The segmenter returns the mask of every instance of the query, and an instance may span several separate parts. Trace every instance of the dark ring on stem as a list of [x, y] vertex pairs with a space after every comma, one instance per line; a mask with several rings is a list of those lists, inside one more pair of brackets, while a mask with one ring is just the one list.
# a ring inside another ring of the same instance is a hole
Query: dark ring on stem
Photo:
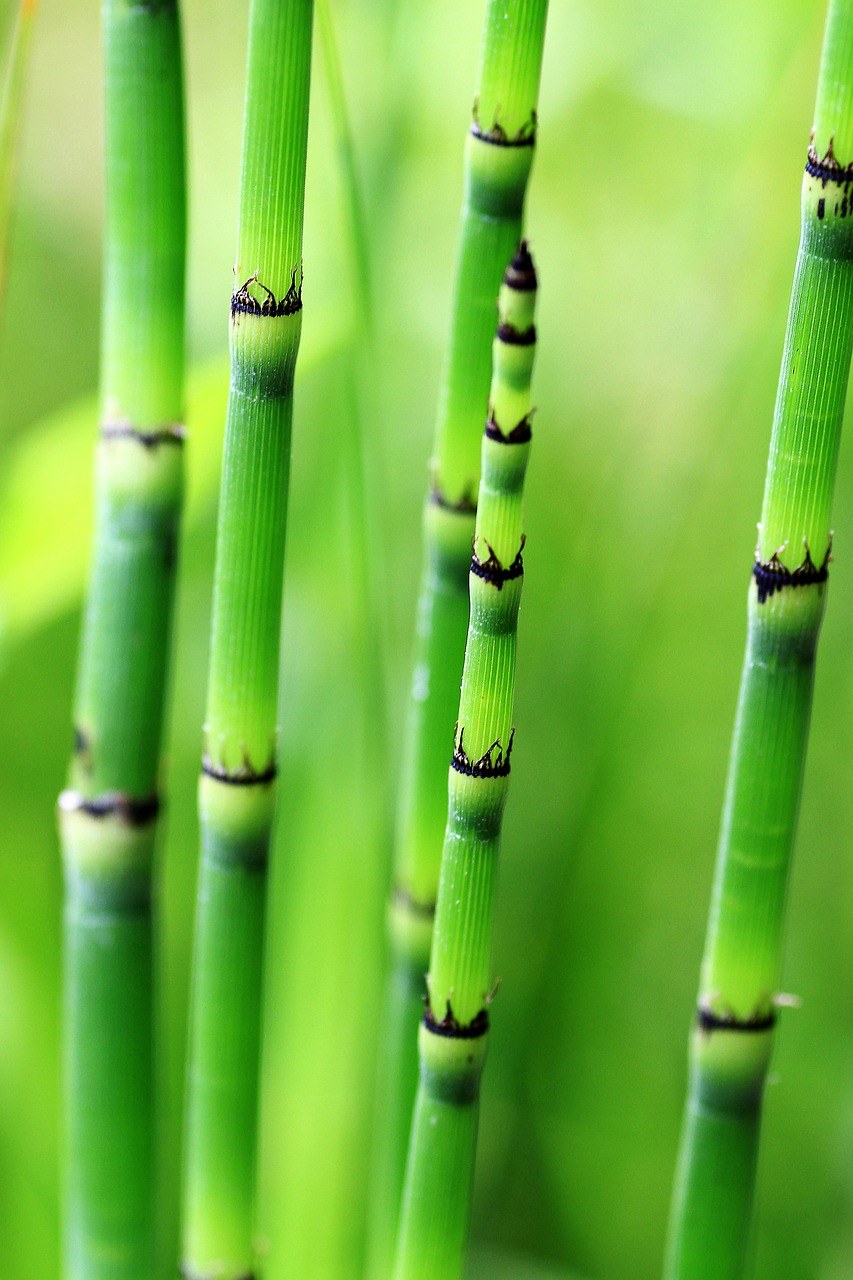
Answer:
[[398, 883], [392, 887], [392, 898], [395, 903], [413, 915], [425, 919], [433, 920], [436, 910], [436, 905], [435, 901], [425, 902], [416, 898], [403, 886]]
[[813, 145], [809, 145], [805, 172], [821, 181], [824, 188], [828, 182], [843, 186], [853, 182], [853, 163], [843, 167], [835, 157], [832, 139], [823, 158], [819, 158]]
[[828, 582], [828, 567], [831, 560], [831, 543], [820, 566], [814, 565], [807, 545], [805, 559], [794, 570], [790, 570], [779, 561], [777, 552], [767, 562], [755, 561], [752, 570], [752, 575], [756, 580], [759, 604], [764, 604], [775, 592], [787, 587], [799, 587]]
[[202, 761], [201, 770], [203, 774], [227, 785], [242, 787], [267, 784], [275, 780], [278, 770], [274, 760], [261, 772], [256, 772], [247, 761], [240, 768], [230, 771], [214, 764], [206, 755]]
[[477, 1013], [472, 1021], [466, 1024], [460, 1024], [453, 1014], [448, 1000], [445, 1016], [439, 1021], [435, 1018], [425, 996], [425, 1010], [423, 1021], [425, 1028], [434, 1034], [448, 1038], [467, 1040], [477, 1039], [487, 1034], [489, 1027], [488, 1009], [484, 1007]]
[[470, 496], [470, 491], [466, 491], [461, 498], [454, 502], [448, 499], [434, 481], [430, 489], [429, 500], [431, 504], [451, 513], [466, 516], [476, 515], [477, 508], [476, 503]]
[[535, 111], [531, 113], [530, 120], [521, 127], [516, 135], [510, 137], [499, 122], [495, 121], [491, 128], [484, 130], [479, 123], [475, 104], [474, 116], [469, 131], [474, 138], [487, 144], [505, 148], [514, 148], [533, 147], [535, 143], [537, 120]]
[[97, 819], [115, 816], [130, 826], [141, 827], [153, 822], [159, 813], [160, 805], [159, 796], [155, 793], [142, 797], [135, 797], [127, 793], [119, 792], [107, 792], [95, 797], [87, 797], [74, 790], [63, 790], [58, 799], [59, 808], [65, 813], [80, 812]]
[[[270, 289], [259, 281], [256, 274], [251, 277], [231, 296], [231, 314], [240, 313], [266, 317], [287, 316], [297, 314], [302, 308], [302, 281], [297, 288], [296, 279], [297, 269], [293, 268], [291, 282], [285, 294], [278, 300]], [[263, 302], [259, 302], [248, 290], [251, 284], [257, 285], [266, 295]]]
[[485, 425], [485, 434], [489, 439], [502, 444], [521, 444], [529, 442], [532, 438], [531, 415], [527, 415], [508, 432], [503, 432], [492, 414]]
[[[196, 1272], [185, 1266], [178, 1266], [178, 1275], [184, 1280], [211, 1280], [211, 1277], [206, 1276], [202, 1273]], [[233, 1279], [235, 1280], [257, 1280], [255, 1273], [249, 1272]]]
[[478, 778], [496, 778], [509, 776], [511, 769], [510, 761], [515, 729], [511, 730], [506, 752], [504, 752], [499, 739], [495, 740], [484, 754], [476, 761], [471, 760], [464, 748], [463, 741], [464, 729], [459, 729], [458, 740], [454, 734], [454, 747], [451, 763], [452, 768], [463, 775]]
[[497, 331], [497, 339], [507, 345], [520, 346], [530, 346], [536, 344], [537, 337], [535, 325], [531, 325], [526, 330], [520, 331], [511, 324], [506, 322], [500, 322]]
[[144, 430], [136, 428], [128, 423], [103, 423], [100, 433], [102, 439], [126, 438], [135, 440], [148, 449], [152, 449], [161, 444], [167, 444], [183, 446], [186, 438], [186, 432], [183, 426], [179, 424], [173, 424], [153, 430]]
[[511, 565], [504, 569], [490, 545], [486, 542], [489, 552], [489, 557], [482, 562], [474, 551], [469, 572], [491, 583], [500, 591], [506, 582], [522, 577], [524, 572], [522, 554], [526, 539], [522, 536], [520, 549]]
[[702, 1031], [710, 1033], [716, 1030], [722, 1030], [743, 1033], [760, 1033], [770, 1030], [775, 1026], [776, 1014], [773, 1009], [766, 1013], [756, 1014], [747, 1019], [739, 1019], [731, 1013], [723, 1014], [716, 1014], [707, 1004], [699, 1004], [697, 1011], [697, 1024]]

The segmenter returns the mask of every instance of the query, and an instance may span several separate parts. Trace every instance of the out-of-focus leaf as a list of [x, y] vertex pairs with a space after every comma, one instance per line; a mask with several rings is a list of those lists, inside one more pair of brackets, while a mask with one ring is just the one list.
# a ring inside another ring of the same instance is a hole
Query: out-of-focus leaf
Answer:
[[0, 308], [4, 299], [9, 234], [17, 170], [16, 161], [22, 121], [24, 92], [27, 78], [37, 0], [21, 0], [13, 35], [0, 106]]
[[473, 1247], [466, 1273], [466, 1280], [584, 1280], [578, 1273], [565, 1270], [536, 1259], [513, 1253], [482, 1248]]
[[[98, 413], [96, 397], [90, 396], [69, 405], [37, 424], [14, 444], [0, 470], [0, 653], [76, 602], [83, 592], [91, 554], [93, 488], [92, 481], [93, 450]], [[186, 525], [191, 526], [208, 507], [218, 483], [228, 383], [228, 357], [220, 356], [192, 370], [188, 378], [187, 403], [188, 444]], [[298, 366], [301, 375], [320, 364], [346, 341], [348, 320], [332, 313], [315, 318], [307, 334]]]

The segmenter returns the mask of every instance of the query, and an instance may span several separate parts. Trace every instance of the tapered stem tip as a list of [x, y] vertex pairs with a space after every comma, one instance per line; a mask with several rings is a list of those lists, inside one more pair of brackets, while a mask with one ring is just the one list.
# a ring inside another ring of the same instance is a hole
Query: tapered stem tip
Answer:
[[522, 240], [519, 245], [506, 271], [503, 282], [507, 287], [520, 292], [528, 292], [536, 290], [538, 282], [534, 263], [526, 240]]

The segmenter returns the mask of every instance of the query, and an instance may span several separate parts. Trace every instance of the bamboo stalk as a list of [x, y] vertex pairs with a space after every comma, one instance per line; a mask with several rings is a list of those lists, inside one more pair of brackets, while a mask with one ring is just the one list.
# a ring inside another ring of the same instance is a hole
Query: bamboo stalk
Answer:
[[183, 480], [183, 427], [185, 202], [183, 100], [179, 22], [174, 0], [143, 6], [124, 0], [109, 0], [104, 8], [106, 201], [102, 357], [102, 424], [97, 463], [97, 516], [93, 567], [83, 631], [75, 705], [75, 743], [68, 788], [59, 799], [59, 821], [65, 872], [65, 1275], [74, 1280], [147, 1280], [152, 1275], [154, 1232], [152, 960], [151, 871], [159, 807], [158, 774]]
[[784, 905], [801, 793], [813, 688], [815, 654], [825, 606], [831, 543], [830, 512], [853, 341], [853, 1], [832, 0], [819, 77], [815, 118], [802, 187], [802, 226], [777, 397], [759, 536], [748, 599], [748, 639], [734, 734], [695, 1028], [692, 1036], [690, 1080], [665, 1270], [668, 1280], [734, 1280], [743, 1274], [749, 1235], [763, 1093], [772, 1047], [782, 949]]
[[202, 842], [193, 973], [184, 1186], [183, 1267], [185, 1276], [223, 1280], [247, 1276], [252, 1270], [264, 912], [268, 857], [275, 799], [277, 698], [284, 548], [291, 433], [293, 379], [301, 331], [303, 218], [312, 26], [312, 0], [253, 0], [251, 7], [235, 289], [231, 302], [231, 373], [219, 514], [205, 742], [199, 797]]
[[395, 1280], [450, 1280], [461, 1275], [467, 1238], [476, 1143], [479, 1088], [487, 1041], [494, 884], [502, 817], [508, 786], [512, 745], [517, 621], [523, 578], [522, 492], [530, 445], [530, 383], [535, 347], [536, 274], [524, 243], [506, 271], [500, 294], [500, 322], [495, 340], [491, 408], [482, 446], [482, 474], [470, 577], [470, 617], [448, 790], [448, 809], [428, 982], [428, 998], [419, 1036], [420, 1074], [402, 1207]]
[[414, 668], [404, 746], [389, 918], [389, 967], [381, 1041], [372, 1207], [369, 1274], [377, 1279], [388, 1275], [396, 1238], [400, 1198], [417, 1073], [415, 1030], [420, 1017], [423, 977], [428, 965], [446, 812], [446, 757], [456, 709], [468, 618], [467, 580], [480, 470], [482, 419], [491, 381], [490, 347], [497, 296], [503, 272], [521, 237], [524, 200], [534, 152], [537, 107], [548, 0], [489, 0], [486, 10], [474, 112], [465, 147], [465, 185], [448, 350], [440, 388], [430, 488], [424, 511], [424, 554], [416, 632]]

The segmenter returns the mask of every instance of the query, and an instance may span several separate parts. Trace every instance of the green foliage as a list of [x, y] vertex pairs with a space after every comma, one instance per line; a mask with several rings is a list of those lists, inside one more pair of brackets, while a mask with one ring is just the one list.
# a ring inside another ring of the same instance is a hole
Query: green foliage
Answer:
[[[550, 17], [528, 225], [543, 279], [536, 401], [546, 419], [528, 475], [527, 534], [551, 572], [526, 582], [517, 718], [524, 723], [504, 828], [494, 965], [501, 978], [483, 1093], [473, 1236], [489, 1253], [471, 1263], [479, 1276], [531, 1276], [658, 1280], [685, 1081], [684, 1029], [692, 1013], [743, 640], [743, 606], [793, 265], [799, 180], [825, 17], [824, 3], [627, 6], [607, 0], [597, 6], [555, 5]], [[313, 300], [305, 318], [297, 399], [286, 591], [281, 773], [288, 818], [279, 833], [270, 930], [261, 1233], [268, 1276], [352, 1280], [361, 1248], [386, 875], [374, 860], [376, 789], [386, 782], [369, 759], [352, 642], [360, 607], [349, 539], [349, 477], [338, 446], [351, 418], [345, 341], [354, 322], [329, 106], [318, 74], [312, 121], [304, 262]], [[43, 416], [96, 387], [99, 143], [80, 123], [98, 117], [97, 16], [92, 6], [71, 0], [38, 27], [17, 225], [0, 362], [0, 558], [21, 602], [42, 600], [23, 626], [9, 627], [0, 682], [0, 1184], [7, 1266], [19, 1276], [53, 1275], [57, 1260], [58, 871], [53, 803], [63, 776], [85, 540], [94, 404], [77, 446], [48, 465]], [[419, 512], [449, 300], [460, 196], [459, 122], [470, 106], [483, 6], [398, 6], [392, 37], [385, 24], [390, 6], [359, 0], [333, 9], [368, 212], [381, 360], [372, 365], [384, 478], [380, 518], [389, 558], [393, 762], [398, 756], [420, 543]], [[853, 1245], [849, 1044], [853, 1017], [838, 988], [853, 923], [848, 867], [853, 791], [844, 781], [853, 750], [849, 512], [853, 506], [850, 450], [841, 449], [831, 607], [823, 631], [782, 984], [804, 1002], [784, 1015], [764, 1110], [754, 1280], [842, 1280]], [[189, 338], [196, 367], [218, 362], [219, 407], [190, 419], [188, 537], [181, 564], [161, 875], [162, 1219], [160, 1276], [173, 1276], [191, 906], [195, 873], [198, 726], [203, 721], [225, 338], [244, 76], [245, 15], [239, 7], [188, 0], [185, 16], [192, 174]], [[15, 480], [15, 518], [4, 505]]]

